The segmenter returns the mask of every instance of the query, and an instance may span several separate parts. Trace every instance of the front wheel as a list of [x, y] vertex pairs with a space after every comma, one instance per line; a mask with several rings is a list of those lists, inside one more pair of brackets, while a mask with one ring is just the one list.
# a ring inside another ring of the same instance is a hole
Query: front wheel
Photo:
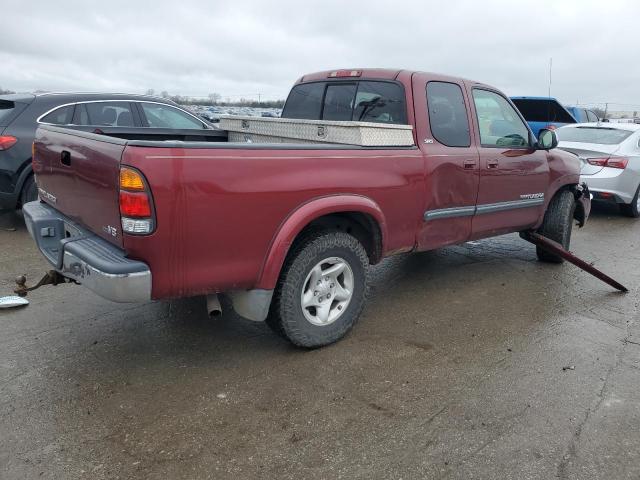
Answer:
[[622, 214], [629, 217], [636, 218], [640, 217], [640, 185], [636, 191], [635, 195], [630, 204], [620, 204], [620, 210]]
[[[574, 213], [576, 206], [574, 194], [567, 189], [557, 193], [548, 205], [542, 224], [538, 231], [541, 235], [554, 241], [560, 244], [565, 250], [569, 250], [572, 231]], [[537, 258], [541, 261], [553, 263], [562, 263], [564, 260], [560, 257], [550, 253], [536, 245]]]
[[363, 308], [367, 289], [368, 259], [366, 252], [361, 243], [351, 235], [338, 231], [316, 232], [299, 243], [288, 256], [278, 282], [267, 323], [273, 329], [298, 346], [310, 348], [328, 345], [342, 338], [355, 324]]

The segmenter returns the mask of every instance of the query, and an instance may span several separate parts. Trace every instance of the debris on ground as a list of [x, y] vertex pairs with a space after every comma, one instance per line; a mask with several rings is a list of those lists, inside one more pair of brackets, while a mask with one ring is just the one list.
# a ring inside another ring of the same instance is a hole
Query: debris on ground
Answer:
[[16, 295], [12, 295], [10, 296], [0, 297], [0, 309], [4, 309], [28, 305], [29, 301], [26, 299]]

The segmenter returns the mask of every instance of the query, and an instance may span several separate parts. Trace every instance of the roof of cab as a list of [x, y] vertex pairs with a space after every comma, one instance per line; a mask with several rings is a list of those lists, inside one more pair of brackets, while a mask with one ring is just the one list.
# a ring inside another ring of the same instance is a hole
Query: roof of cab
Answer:
[[[299, 79], [295, 84], [321, 80], [338, 80], [361, 79], [370, 78], [395, 80], [402, 74], [424, 74], [432, 76], [436, 79], [441, 80], [462, 80], [476, 86], [489, 86], [483, 83], [458, 77], [428, 72], [412, 70], [383, 68], [343, 68], [339, 69], [334, 69], [306, 74]], [[334, 78], [330, 77], [331, 73], [338, 71], [357, 71], [362, 73], [356, 77], [342, 77]]]

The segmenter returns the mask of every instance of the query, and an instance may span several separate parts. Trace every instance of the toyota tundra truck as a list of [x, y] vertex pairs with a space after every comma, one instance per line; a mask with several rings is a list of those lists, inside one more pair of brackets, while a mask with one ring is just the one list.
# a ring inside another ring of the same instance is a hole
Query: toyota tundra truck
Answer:
[[[115, 302], [137, 302], [204, 295], [215, 305], [218, 294], [226, 294], [237, 313], [254, 321], [266, 321], [273, 330], [300, 347], [318, 347], [337, 341], [351, 329], [364, 308], [369, 267], [394, 254], [426, 250], [514, 232], [537, 232], [568, 249], [574, 220], [582, 227], [590, 213], [590, 196], [579, 183], [580, 165], [576, 156], [557, 149], [556, 133], [544, 129], [536, 138], [509, 98], [491, 86], [458, 78], [408, 70], [358, 69], [320, 72], [302, 76], [293, 87], [284, 106], [282, 122], [364, 122], [368, 125], [401, 125], [410, 130], [410, 145], [368, 146], [321, 142], [249, 143], [245, 141], [201, 142], [157, 141], [91, 133], [44, 125], [37, 132], [32, 159], [40, 200], [24, 205], [25, 224], [40, 250], [58, 274]], [[562, 259], [538, 248], [538, 259], [557, 263]]]

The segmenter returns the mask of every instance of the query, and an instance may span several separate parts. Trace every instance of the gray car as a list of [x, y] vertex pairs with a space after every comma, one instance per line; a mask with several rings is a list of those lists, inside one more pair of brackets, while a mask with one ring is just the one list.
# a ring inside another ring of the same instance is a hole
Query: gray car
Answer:
[[618, 203], [623, 214], [636, 218], [640, 216], [640, 125], [628, 123], [582, 123], [562, 127], [557, 130], [560, 148], [578, 156], [582, 160], [581, 182], [586, 182], [595, 199], [612, 201]]

